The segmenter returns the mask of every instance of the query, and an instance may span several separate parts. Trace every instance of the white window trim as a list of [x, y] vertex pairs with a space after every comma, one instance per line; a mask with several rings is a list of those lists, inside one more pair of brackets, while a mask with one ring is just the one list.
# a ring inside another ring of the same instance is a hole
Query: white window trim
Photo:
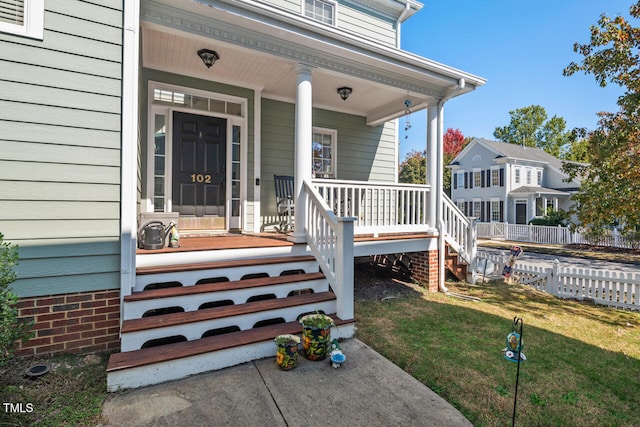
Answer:
[[465, 188], [464, 184], [465, 178], [464, 179], [465, 171], [463, 170], [459, 170], [455, 173], [457, 173], [457, 189], [463, 189]]
[[[489, 222], [499, 222], [500, 220], [500, 199], [498, 198], [493, 198], [493, 196], [490, 200], [490, 215]], [[494, 213], [497, 213], [498, 218], [494, 220], [493, 217], [494, 217]], [[494, 211], [494, 203], [497, 203], [496, 209]]]
[[[482, 179], [481, 169], [478, 169], [474, 168], [472, 172], [473, 172], [473, 188], [481, 188], [483, 184]], [[478, 177], [478, 181], [479, 185], [476, 185], [476, 177]]]
[[338, 13], [337, 11], [338, 5], [337, 1], [329, 0], [313, 0], [331, 5], [333, 9], [332, 19], [331, 25], [324, 22], [308, 16], [306, 14], [306, 0], [302, 0], [302, 15], [307, 18], [313, 20], [314, 22], [318, 22], [326, 25], [330, 25], [333, 27], [337, 27], [337, 21]]
[[8, 33], [20, 36], [41, 40], [43, 40], [44, 26], [44, 0], [24, 0], [24, 22], [22, 25], [12, 24], [4, 22], [0, 22], [0, 33]]
[[[240, 163], [241, 167], [240, 222], [240, 227], [244, 227], [247, 223], [246, 214], [248, 210], [241, 207], [247, 202], [246, 185], [242, 184], [247, 182], [247, 167], [248, 129], [246, 116], [247, 108], [247, 99], [220, 93], [207, 91], [153, 81], [148, 82], [148, 92], [147, 143], [151, 148], [153, 144], [153, 130], [155, 115], [160, 114], [166, 116], [165, 167], [165, 179], [164, 212], [172, 212], [172, 160], [173, 112], [180, 111], [205, 116], [223, 118], [227, 120], [227, 138], [226, 181], [231, 184], [232, 163], [231, 158], [231, 130], [234, 125], [241, 127], [241, 156]], [[239, 116], [188, 108], [184, 108], [153, 104], [154, 89], [160, 89], [192, 95], [207, 97], [213, 99], [237, 103], [241, 105], [242, 114]], [[154, 212], [154, 167], [154, 155], [153, 150], [147, 149], [147, 196], [144, 205], [143, 212]], [[225, 220], [225, 229], [229, 228], [231, 218], [230, 213], [231, 185], [227, 185], [226, 191]]]
[[[327, 134], [331, 136], [331, 145], [332, 155], [331, 162], [332, 170], [331, 174], [333, 175], [330, 179], [337, 179], [337, 130], [335, 129], [317, 127], [313, 127], [312, 132], [317, 133]], [[312, 163], [312, 174], [315, 174], [313, 167]], [[312, 157], [311, 161], [313, 162], [313, 150], [312, 153]]]
[[[490, 170], [491, 177], [490, 178], [490, 187], [499, 187], [500, 185], [500, 168], [496, 167], [492, 167]], [[496, 173], [497, 182], [495, 185], [493, 180], [494, 176], [494, 172]]]
[[[472, 211], [473, 217], [477, 219], [478, 221], [482, 216], [482, 200], [480, 199], [474, 198], [472, 201]], [[478, 206], [478, 211], [481, 215], [476, 215], [476, 206]]]

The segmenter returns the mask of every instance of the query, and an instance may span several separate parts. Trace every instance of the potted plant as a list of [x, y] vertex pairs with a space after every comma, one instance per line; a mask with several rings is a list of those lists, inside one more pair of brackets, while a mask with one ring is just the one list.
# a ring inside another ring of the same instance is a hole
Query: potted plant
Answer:
[[298, 347], [301, 339], [298, 336], [290, 334], [284, 334], [276, 337], [274, 341], [277, 347], [276, 352], [276, 362], [282, 370], [290, 370], [296, 367], [298, 356]]
[[303, 330], [302, 338], [303, 346], [303, 351], [306, 358], [310, 360], [322, 360], [326, 358], [330, 339], [330, 330], [334, 325], [332, 318], [324, 314], [316, 312], [316, 313], [303, 316], [300, 320]]

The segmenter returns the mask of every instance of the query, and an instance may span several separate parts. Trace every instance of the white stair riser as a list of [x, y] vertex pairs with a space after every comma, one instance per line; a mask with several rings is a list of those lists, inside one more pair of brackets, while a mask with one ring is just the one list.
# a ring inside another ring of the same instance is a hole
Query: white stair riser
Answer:
[[204, 333], [210, 330], [233, 326], [237, 326], [242, 330], [247, 330], [252, 329], [257, 322], [276, 318], [283, 318], [286, 322], [295, 321], [299, 314], [317, 311], [322, 311], [326, 313], [335, 313], [337, 308], [335, 300], [303, 305], [293, 307], [288, 307], [272, 310], [198, 322], [164, 327], [160, 327], [148, 330], [124, 333], [121, 335], [121, 351], [124, 352], [140, 349], [144, 343], [150, 340], [159, 339], [174, 336], [183, 336], [189, 341], [200, 339]]
[[172, 307], [181, 307], [186, 311], [195, 311], [203, 304], [209, 302], [228, 300], [232, 300], [235, 304], [241, 304], [246, 303], [249, 298], [258, 295], [275, 294], [277, 298], [285, 298], [292, 291], [307, 289], [312, 289], [315, 293], [329, 291], [328, 281], [324, 279], [306, 281], [235, 290], [220, 291], [216, 292], [155, 299], [151, 300], [125, 302], [123, 308], [123, 319], [125, 320], [141, 318], [144, 313], [150, 310]]
[[[190, 357], [140, 367], [109, 372], [107, 376], [107, 388], [110, 393], [123, 389], [142, 387], [180, 379], [196, 374], [216, 370], [267, 357], [275, 357], [276, 347], [272, 340]], [[353, 338], [355, 328], [353, 323], [332, 328], [331, 333], [331, 338]], [[313, 363], [323, 363], [321, 362], [309, 362]]]
[[181, 252], [158, 253], [146, 254], [144, 253], [136, 255], [136, 266], [141, 267], [162, 266], [176, 264], [188, 264], [206, 262], [224, 261], [242, 259], [249, 259], [269, 257], [310, 255], [310, 249], [305, 245], [295, 245], [291, 246], [260, 248], [248, 248], [217, 250], [189, 251]]
[[319, 268], [317, 261], [292, 262], [264, 265], [251, 265], [240, 267], [221, 268], [215, 269], [153, 274], [137, 275], [134, 292], [142, 291], [148, 285], [153, 283], [174, 282], [178, 282], [185, 286], [191, 286], [196, 284], [199, 280], [208, 278], [225, 277], [232, 281], [240, 280], [244, 275], [251, 274], [266, 273], [271, 277], [280, 276], [281, 272], [292, 270], [302, 270], [306, 273], [318, 272]]

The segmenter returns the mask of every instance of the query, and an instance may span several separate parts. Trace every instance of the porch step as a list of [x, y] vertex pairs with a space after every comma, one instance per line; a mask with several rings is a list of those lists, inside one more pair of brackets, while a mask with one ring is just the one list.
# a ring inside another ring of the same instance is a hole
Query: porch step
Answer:
[[129, 320], [124, 321], [121, 328], [121, 351], [127, 351], [138, 350], [147, 344], [177, 337], [191, 341], [199, 339], [209, 333], [231, 329], [248, 330], [253, 328], [261, 322], [283, 322], [295, 320], [299, 314], [317, 311], [333, 314], [336, 310], [336, 298], [334, 292], [322, 292], [294, 296], [205, 309], [188, 312], [181, 312]]
[[[218, 369], [258, 359], [275, 355], [274, 338], [282, 334], [300, 334], [302, 330], [298, 320], [266, 326], [244, 331], [232, 332], [222, 335], [203, 338], [193, 341], [176, 343], [134, 351], [112, 354], [107, 367], [107, 387], [110, 392], [125, 388], [139, 387], [177, 379], [199, 373]], [[332, 314], [335, 326], [331, 331], [331, 338], [347, 338], [353, 336], [355, 322], [351, 320], [343, 320]]]
[[303, 273], [272, 277], [265, 277], [225, 282], [210, 283], [197, 285], [148, 290], [135, 293], [124, 297], [123, 320], [140, 318], [153, 310], [163, 310], [171, 307], [180, 308], [186, 312], [197, 310], [207, 304], [211, 306], [216, 304], [227, 303], [240, 304], [248, 302], [250, 299], [266, 295], [272, 295], [277, 298], [284, 298], [293, 293], [328, 291], [328, 283], [321, 271], [312, 273]]
[[300, 327], [297, 320], [301, 315], [318, 311], [333, 316], [337, 326], [331, 336], [349, 338], [355, 333], [354, 321], [334, 318], [338, 305], [336, 296], [331, 290], [314, 257], [305, 254], [296, 256], [277, 256], [246, 259], [229, 259], [207, 262], [182, 263], [138, 268], [135, 287], [132, 294], [123, 298], [123, 322], [121, 328], [121, 352], [111, 356], [107, 372], [107, 383], [110, 391], [147, 385], [180, 378], [197, 373], [223, 368], [256, 359], [275, 355], [274, 337], [283, 333], [300, 333]]
[[291, 256], [239, 259], [223, 261], [141, 267], [136, 269], [136, 282], [134, 291], [143, 291], [151, 285], [158, 285], [169, 284], [181, 286], [192, 286], [202, 282], [207, 282], [223, 280], [228, 281], [235, 281], [240, 280], [249, 275], [264, 274], [272, 277], [281, 275], [283, 272], [300, 270], [306, 273], [319, 271], [318, 265], [314, 257], [309, 255], [300, 255], [298, 256]]
[[465, 262], [460, 260], [459, 255], [454, 251], [447, 245], [445, 247], [445, 265], [448, 270], [459, 280], [465, 282], [467, 279], [467, 268], [468, 264]]

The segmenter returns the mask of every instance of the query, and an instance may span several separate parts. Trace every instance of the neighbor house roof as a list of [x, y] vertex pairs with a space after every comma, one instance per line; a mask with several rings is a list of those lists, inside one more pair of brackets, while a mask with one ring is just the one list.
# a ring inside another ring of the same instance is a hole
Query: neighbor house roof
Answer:
[[509, 195], [515, 196], [519, 195], [538, 194], [550, 195], [561, 196], [570, 196], [569, 192], [553, 189], [544, 187], [522, 186], [510, 192]]
[[519, 159], [546, 163], [560, 171], [562, 170], [562, 165], [563, 161], [540, 149], [535, 147], [522, 146], [516, 144], [500, 142], [479, 138], [474, 138], [483, 144], [489, 147], [501, 155], [510, 159]]

